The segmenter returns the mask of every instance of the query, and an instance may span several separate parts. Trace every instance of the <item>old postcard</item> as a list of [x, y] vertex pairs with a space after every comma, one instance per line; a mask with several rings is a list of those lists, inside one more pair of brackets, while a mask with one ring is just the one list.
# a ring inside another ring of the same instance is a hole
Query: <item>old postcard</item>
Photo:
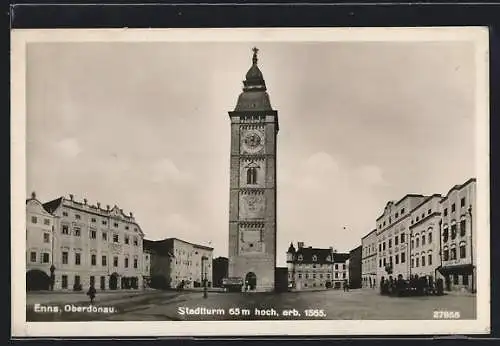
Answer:
[[457, 28], [396, 28], [93, 30], [13, 30], [12, 37], [12, 326], [14, 336], [146, 336], [476, 334], [489, 332], [490, 318], [488, 29], [479, 27]]

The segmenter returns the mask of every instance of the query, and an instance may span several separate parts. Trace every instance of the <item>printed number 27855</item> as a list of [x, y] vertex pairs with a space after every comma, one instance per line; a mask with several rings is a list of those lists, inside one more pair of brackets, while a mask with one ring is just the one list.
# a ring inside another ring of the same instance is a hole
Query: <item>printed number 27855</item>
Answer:
[[460, 312], [458, 311], [444, 311], [438, 310], [440, 311], [434, 311], [433, 314], [433, 318], [436, 319], [459, 319], [460, 317]]

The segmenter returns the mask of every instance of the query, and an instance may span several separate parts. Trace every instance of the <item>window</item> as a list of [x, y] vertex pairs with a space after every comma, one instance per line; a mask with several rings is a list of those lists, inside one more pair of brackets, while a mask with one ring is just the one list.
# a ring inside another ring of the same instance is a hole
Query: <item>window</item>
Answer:
[[433, 231], [429, 232], [428, 237], [428, 244], [431, 244], [432, 242], [432, 232]]
[[107, 241], [107, 232], [103, 232], [102, 235], [102, 239], [103, 241]]
[[428, 215], [431, 214], [432, 210], [430, 209], [428, 209]]
[[82, 217], [78, 214], [75, 214], [75, 218], [78, 220], [82, 219], [80, 218]]
[[300, 272], [298, 275], [299, 280], [300, 279], [302, 278], [302, 274]]
[[401, 253], [401, 263], [405, 263], [405, 253]]
[[469, 276], [467, 275], [463, 275], [462, 277], [462, 281], [463, 285], [466, 285], [466, 287], [469, 283]]
[[119, 226], [119, 225], [116, 221], [114, 224], [115, 229], [116, 228], [120, 227]]
[[129, 264], [129, 258], [127, 257], [125, 257], [124, 264], [125, 268], [128, 268]]
[[466, 250], [465, 243], [461, 243], [463, 244], [460, 244], [459, 250], [460, 254], [460, 258], [465, 258], [466, 256]]
[[388, 243], [388, 247], [391, 248], [392, 248], [392, 239], [389, 239]]
[[38, 223], [37, 222], [37, 217], [36, 216], [32, 216], [31, 218], [31, 222], [34, 224]]
[[388, 264], [386, 262], [386, 258], [384, 258], [383, 261], [383, 265], [384, 267]]
[[456, 209], [455, 204], [454, 202], [451, 206], [451, 212], [455, 212]]
[[411, 240], [411, 247], [413, 250], [414, 246], [414, 240]]
[[96, 239], [97, 232], [95, 231], [97, 230], [91, 230], [90, 233], [90, 238], [92, 239]]
[[81, 263], [81, 254], [79, 253], [75, 253], [75, 265], [80, 265]]
[[44, 219], [44, 224], [46, 225], [50, 225], [50, 220], [48, 219]]
[[129, 226], [127, 224], [125, 227], [125, 230], [129, 230]]
[[346, 278], [346, 273], [344, 272], [343, 274], [343, 278]]
[[[138, 238], [136, 237], [134, 237], [134, 246], [138, 246]], [[261, 235], [262, 237], [262, 232]]]
[[421, 266], [424, 267], [425, 265], [425, 260], [426, 258], [424, 254], [421, 259]]
[[400, 236], [401, 243], [404, 243], [405, 241], [405, 235], [403, 232]]
[[32, 262], [36, 262], [37, 260], [37, 253], [35, 252], [30, 252], [30, 261]]
[[426, 242], [425, 234], [423, 235], [422, 236], [422, 246], [424, 246]]
[[382, 267], [382, 259], [379, 259], [379, 267]]
[[113, 233], [113, 242], [118, 243], [119, 241], [119, 235], [115, 233], [114, 235]]
[[458, 274], [454, 274], [453, 277], [453, 283], [454, 285], [458, 285], [459, 283], [459, 276]]
[[66, 252], [62, 252], [62, 264], [68, 264], [68, 252], [64, 251]]
[[419, 247], [419, 238], [416, 238], [416, 247]]
[[91, 222], [95, 223], [96, 222], [96, 218], [92, 218], [91, 221]]
[[329, 272], [327, 275], [327, 279], [330, 279], [330, 275], [331, 276]]
[[460, 236], [462, 237], [466, 235], [466, 223], [465, 219], [464, 219], [460, 221]]
[[419, 221], [419, 217], [417, 215], [416, 220], [417, 223]]
[[312, 278], [315, 279], [316, 278], [316, 274], [314, 273], [313, 272]]
[[346, 264], [343, 264], [343, 270], [347, 269], [346, 268]]
[[80, 277], [79, 275], [75, 275], [74, 284], [75, 286], [79, 286], [80, 284]]
[[449, 259], [449, 250], [447, 249], [446, 248], [443, 252], [443, 259], [444, 261], [448, 261]]
[[404, 214], [405, 210], [405, 208], [402, 208], [400, 212], [402, 214]]
[[338, 270], [338, 264], [335, 264], [335, 270]]
[[383, 245], [382, 248], [383, 246], [383, 251], [387, 250], [386, 249], [386, 244], [384, 241], [382, 245]]
[[62, 234], [64, 234], [68, 235], [69, 233], [69, 229], [68, 225], [62, 225]]
[[256, 184], [257, 182], [257, 170], [255, 167], [251, 167], [247, 169], [247, 184]]
[[91, 256], [91, 265], [94, 266], [96, 265], [96, 256], [97, 255], [93, 254]]
[[69, 214], [65, 211], [63, 211], [62, 215], [65, 217], [69, 216], [67, 215]]
[[90, 276], [90, 278], [89, 282], [90, 286], [94, 286], [95, 284], [95, 276]]
[[461, 198], [460, 202], [460, 206], [463, 207], [465, 206], [465, 197], [463, 198]]
[[49, 243], [50, 241], [50, 234], [48, 233], [44, 233], [43, 236], [44, 243]]
[[383, 244], [379, 243], [379, 252], [383, 251], [382, 250], [382, 245]]
[[322, 279], [323, 278], [323, 274], [319, 274], [319, 278]]
[[125, 236], [125, 244], [129, 244], [129, 236]]
[[394, 244], [397, 245], [399, 244], [398, 240], [399, 242], [399, 239], [397, 235], [396, 235], [394, 240]]
[[443, 212], [444, 216], [447, 216], [448, 214], [448, 209], [446, 208], [444, 208]]
[[457, 235], [457, 226], [456, 224], [452, 224], [451, 227], [451, 238], [453, 241], [456, 237]]
[[399, 264], [399, 255], [396, 254], [395, 257], [395, 264]]
[[422, 213], [421, 217], [422, 219], [422, 221], [425, 217], [425, 213], [426, 212]]
[[429, 254], [428, 257], [428, 265], [431, 266], [432, 264], [432, 254]]
[[68, 279], [67, 275], [62, 275], [61, 277], [62, 287], [63, 289], [67, 289], [68, 287]]
[[335, 273], [335, 278], [338, 278], [338, 273]]
[[76, 227], [75, 227], [73, 231], [74, 231], [74, 235], [79, 237], [80, 235], [81, 237], [81, 232], [80, 228]]
[[306, 272], [305, 277], [307, 280], [309, 277], [309, 276]]
[[416, 267], [419, 267], [419, 260], [418, 256], [415, 260], [416, 261], [415, 264], [416, 262]]
[[107, 258], [104, 254], [101, 259], [101, 262], [103, 267], [107, 266]]
[[399, 215], [396, 211], [395, 216], [395, 218], [398, 218]]
[[449, 237], [449, 235], [448, 228], [444, 228], [443, 233], [443, 242], [447, 242]]
[[42, 263], [49, 263], [49, 253], [43, 253], [42, 256]]
[[118, 267], [118, 257], [116, 256], [114, 256], [113, 261], [113, 265], [114, 267]]
[[102, 220], [102, 225], [107, 225], [107, 221], [106, 220]]
[[411, 267], [414, 268], [414, 260], [412, 257], [411, 262]]

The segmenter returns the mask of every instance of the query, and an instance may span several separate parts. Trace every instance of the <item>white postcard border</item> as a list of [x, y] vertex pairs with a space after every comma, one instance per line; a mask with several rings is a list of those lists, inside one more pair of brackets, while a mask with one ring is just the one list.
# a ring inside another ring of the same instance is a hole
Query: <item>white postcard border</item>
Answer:
[[[11, 213], [11, 249], [12, 269], [11, 292], [12, 335], [16, 337], [68, 337], [117, 336], [121, 337], [142, 336], [152, 337], [171, 336], [214, 336], [333, 335], [474, 334], [484, 334], [490, 332], [490, 257], [489, 154], [489, 80], [488, 29], [483, 27], [431, 27], [425, 28], [314, 28], [230, 29], [63, 29], [13, 30], [11, 34]], [[477, 249], [477, 285], [477, 320], [388, 320], [384, 321], [362, 320], [272, 321], [212, 321], [116, 322], [26, 322], [25, 242], [26, 218], [25, 210], [26, 188], [26, 106], [25, 102], [26, 44], [33, 42], [112, 42], [248, 42], [254, 44], [261, 42], [321, 42], [336, 41], [375, 42], [474, 41], [476, 49], [476, 120], [477, 214], [475, 221]]]

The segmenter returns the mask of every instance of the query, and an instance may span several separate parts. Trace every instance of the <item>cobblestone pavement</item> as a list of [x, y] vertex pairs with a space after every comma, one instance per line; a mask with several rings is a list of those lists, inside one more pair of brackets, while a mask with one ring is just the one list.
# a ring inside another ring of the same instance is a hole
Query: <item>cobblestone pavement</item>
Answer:
[[460, 319], [475, 319], [476, 298], [472, 296], [461, 296], [455, 295], [420, 297], [407, 297], [403, 298], [380, 296], [376, 290], [360, 289], [347, 292], [337, 290], [275, 294], [261, 293], [209, 293], [206, 300], [201, 292], [162, 292], [158, 294], [111, 302], [107, 305], [116, 307], [117, 312], [111, 314], [99, 313], [70, 313], [64, 314], [35, 313], [31, 311], [29, 315], [35, 320], [70, 321], [86, 320], [133, 321], [189, 320], [288, 319], [332, 319], [355, 320], [394, 320], [433, 319], [433, 311], [460, 312]]

